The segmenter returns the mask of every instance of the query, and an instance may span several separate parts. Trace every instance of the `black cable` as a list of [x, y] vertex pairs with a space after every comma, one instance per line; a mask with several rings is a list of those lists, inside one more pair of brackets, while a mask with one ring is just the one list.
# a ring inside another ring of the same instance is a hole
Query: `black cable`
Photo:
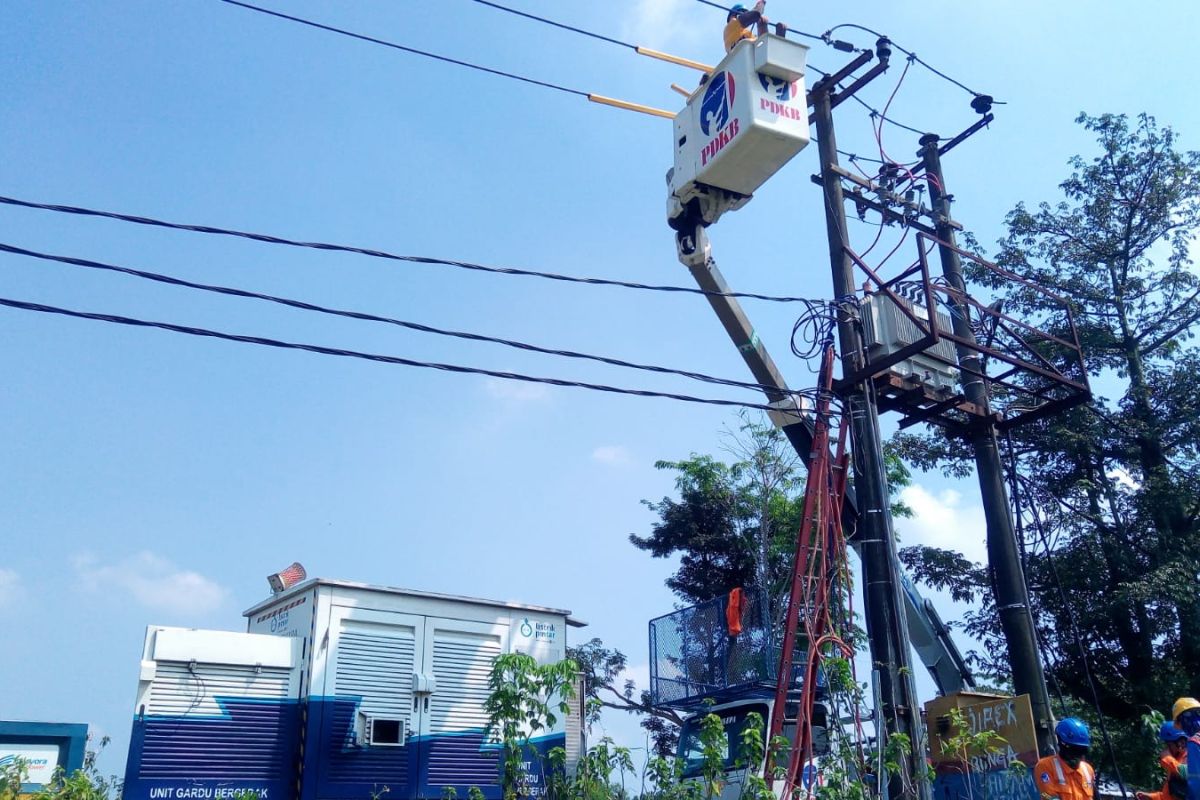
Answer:
[[[974, 91], [962, 83], [935, 68], [919, 57], [912, 51], [902, 47], [883, 34], [864, 26], [852, 23], [843, 23], [834, 26], [825, 32], [825, 37], [830, 37], [833, 32], [841, 28], [848, 28], [860, 30], [879, 38], [888, 38], [892, 42], [892, 46], [910, 58], [938, 76], [976, 97], [983, 96], [978, 92]], [[993, 100], [994, 104], [1003, 104], [998, 101]]]
[[473, 0], [474, 2], [555, 27], [614, 44], [637, 51], [637, 46], [617, 39], [549, 19], [495, 3], [488, 0]]
[[[824, 37], [796, 29], [788, 25], [787, 30], [790, 33], [794, 33], [799, 36], [811, 39], [817, 41], [825, 41]], [[727, 15], [730, 11], [730, 8], [711, 0], [696, 0], [703, 4], [724, 11]]]
[[302, 301], [235, 288], [199, 283], [162, 274], [85, 259], [44, 253], [0, 243], [0, 251], [22, 256], [92, 269], [114, 272], [165, 284], [208, 292], [269, 302], [302, 310], [365, 321], [384, 323], [424, 333], [495, 344], [526, 351], [575, 359], [594, 361], [620, 367], [663, 374], [671, 374], [707, 383], [768, 392], [778, 391], [776, 387], [712, 376], [706, 374], [635, 362], [580, 352], [542, 347], [534, 344], [473, 333], [443, 329], [419, 323], [366, 313], [332, 308]]
[[207, 329], [101, 313], [80, 311], [0, 297], [0, 306], [24, 310], [136, 327], [154, 328], [177, 333], [269, 347], [304, 351], [318, 354], [358, 359], [381, 363], [444, 371], [453, 373], [480, 375], [523, 382], [584, 389], [633, 396], [669, 399], [691, 403], [727, 407], [737, 407], [763, 411], [778, 411], [769, 405], [613, 386], [451, 364], [421, 361], [395, 356], [376, 354], [254, 336], [228, 333]]
[[[839, 304], [835, 301], [814, 301], [809, 304], [794, 324], [790, 341], [791, 352], [797, 357], [807, 361], [824, 352], [825, 348], [832, 344], [834, 330], [836, 326], [838, 309], [845, 309], [846, 303]], [[849, 302], [857, 305], [857, 298], [851, 298]]]
[[495, 69], [418, 49], [294, 16], [236, 0], [220, 0], [225, 3], [311, 27], [399, 50], [409, 53], [499, 76], [579, 96], [590, 97], [588, 92]]
[[[870, 105], [856, 95], [851, 95], [851, 99], [859, 104], [869, 111], [872, 117], [878, 117], [890, 124], [894, 126], [913, 133], [919, 136], [924, 136], [927, 132], [918, 129], [895, 120], [887, 116]], [[939, 141], [943, 141], [944, 137], [939, 137]]]
[[448, 266], [487, 273], [538, 278], [564, 282], [625, 288], [639, 290], [749, 299], [785, 303], [808, 303], [809, 298], [769, 295], [745, 292], [713, 292], [694, 287], [648, 284], [604, 278], [576, 276], [517, 268], [489, 266], [470, 262], [422, 256], [404, 255], [350, 245], [294, 240], [266, 234], [200, 225], [171, 222], [153, 218], [66, 205], [48, 204], [0, 196], [0, 204], [67, 214], [111, 219], [141, 225], [206, 234], [236, 237], [270, 244], [356, 254], [370, 257], [403, 262]]

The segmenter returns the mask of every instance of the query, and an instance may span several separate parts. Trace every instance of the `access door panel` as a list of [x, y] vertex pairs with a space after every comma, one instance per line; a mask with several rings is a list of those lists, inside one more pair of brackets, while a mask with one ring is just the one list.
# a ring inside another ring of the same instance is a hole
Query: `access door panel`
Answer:
[[486, 703], [489, 693], [488, 685], [493, 662], [503, 651], [508, 631], [508, 625], [445, 619], [429, 617], [426, 623], [426, 644], [423, 655], [423, 672], [434, 677], [435, 690], [419, 699], [422, 712], [422, 797], [441, 797], [444, 786], [453, 786], [461, 798], [472, 786], [477, 786], [490, 796], [498, 785], [498, 749], [486, 745], [484, 733], [487, 723]]
[[368, 798], [385, 786], [390, 800], [402, 800], [414, 796], [419, 713], [413, 691], [413, 677], [419, 668], [424, 638], [424, 617], [382, 611], [335, 606], [332, 610], [329, 651], [331, 655], [325, 674], [325, 696], [313, 700], [321, 706], [318, 797]]

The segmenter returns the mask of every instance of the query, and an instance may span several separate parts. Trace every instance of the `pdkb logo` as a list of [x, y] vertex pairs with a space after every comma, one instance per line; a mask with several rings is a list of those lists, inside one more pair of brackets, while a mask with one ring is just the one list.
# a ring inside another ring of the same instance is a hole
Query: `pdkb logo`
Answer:
[[726, 126], [730, 119], [731, 109], [735, 96], [736, 89], [733, 75], [728, 72], [721, 72], [711, 78], [702, 102], [701, 108], [700, 123], [704, 135], [711, 136]]
[[791, 82], [778, 78], [759, 73], [759, 81], [764, 91], [768, 92], [775, 100], [782, 102], [787, 102], [798, 92], [799, 82]]

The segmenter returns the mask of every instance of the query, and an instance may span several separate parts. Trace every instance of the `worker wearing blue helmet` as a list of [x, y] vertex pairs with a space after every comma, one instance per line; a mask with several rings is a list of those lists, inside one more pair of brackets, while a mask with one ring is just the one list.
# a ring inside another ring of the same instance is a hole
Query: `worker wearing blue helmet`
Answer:
[[[752, 29], [752, 25], [757, 31], [757, 35], [762, 35], [766, 33], [769, 22], [763, 12], [767, 0], [758, 0], [752, 9], [748, 9], [745, 5], [739, 3], [730, 8], [723, 36], [726, 52], [730, 51], [743, 39], [752, 41], [756, 39], [756, 33]], [[776, 34], [781, 36], [786, 35], [786, 26], [781, 23], [776, 24]]]
[[1159, 759], [1160, 766], [1165, 772], [1166, 778], [1160, 792], [1136, 792], [1136, 800], [1187, 800], [1187, 774], [1186, 769], [1187, 735], [1171, 721], [1164, 721], [1160, 727], [1158, 737], [1165, 747]]
[[1090, 746], [1090, 732], [1086, 723], [1076, 717], [1062, 719], [1054, 728], [1057, 742], [1057, 753], [1040, 759], [1034, 767], [1033, 777], [1042, 800], [1095, 800], [1095, 770], [1084, 758]]

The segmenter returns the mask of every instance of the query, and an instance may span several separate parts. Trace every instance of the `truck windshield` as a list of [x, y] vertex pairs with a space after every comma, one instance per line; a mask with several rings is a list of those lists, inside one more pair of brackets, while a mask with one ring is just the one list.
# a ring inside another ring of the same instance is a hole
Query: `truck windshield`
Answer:
[[[723, 762], [725, 770], [750, 766], [756, 769], [762, 765], [746, 765], [741, 750], [742, 734], [749, 722], [748, 717], [752, 714], [758, 714], [757, 722], [765, 740], [765, 728], [769, 713], [767, 703], [756, 703], [713, 712], [721, 719], [724, 735], [713, 744]], [[683, 777], [694, 777], [701, 774], [704, 761], [704, 746], [701, 740], [701, 730], [705, 714], [697, 714], [685, 722], [680, 734], [678, 754], [684, 764]]]

